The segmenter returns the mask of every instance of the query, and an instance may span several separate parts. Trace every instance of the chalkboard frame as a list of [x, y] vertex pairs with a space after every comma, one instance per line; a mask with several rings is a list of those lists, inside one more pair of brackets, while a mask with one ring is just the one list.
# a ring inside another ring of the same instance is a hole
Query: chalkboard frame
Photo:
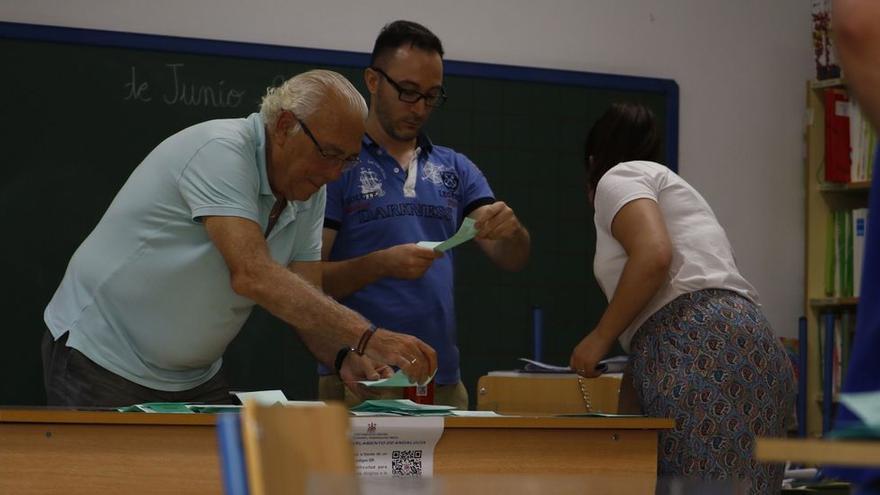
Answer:
[[[533, 257], [524, 273], [501, 273], [473, 247], [463, 246], [456, 258], [456, 292], [459, 339], [462, 349], [462, 379], [474, 398], [475, 379], [487, 370], [512, 366], [516, 356], [528, 355], [524, 347], [533, 345], [522, 330], [528, 322], [527, 305], [542, 306], [546, 311], [548, 326], [574, 330], [554, 336], [546, 357], [561, 363], [560, 353], [569, 349], [601, 308], [579, 309], [576, 316], [559, 310], [577, 296], [601, 300], [599, 289], [588, 275], [590, 258], [565, 246], [555, 224], [539, 225], [540, 218], [553, 218], [560, 223], [583, 225], [578, 234], [564, 239], [590, 244], [595, 241], [579, 181], [568, 181], [551, 202], [542, 200], [549, 184], [514, 175], [535, 157], [528, 148], [519, 161], [507, 161], [511, 156], [502, 156], [505, 172], [499, 177], [489, 177], [498, 196], [515, 205], [533, 234]], [[513, 124], [479, 140], [482, 148], [465, 150], [461, 143], [451, 141], [459, 152], [483, 152], [483, 159], [511, 138], [505, 132], [518, 138], [524, 116], [518, 113], [522, 87], [528, 83], [554, 85], [567, 94], [578, 89], [640, 94], [662, 102], [653, 108], [664, 111], [665, 164], [677, 172], [679, 88], [674, 80], [446, 60], [444, 73], [455, 78], [493, 85], [497, 81], [516, 88], [501, 110], [494, 113], [501, 119], [509, 118], [511, 108], [517, 112], [507, 123]], [[249, 60], [335, 67], [346, 71], [366, 67], [370, 54], [354, 52], [28, 24], [0, 22], [0, 40], [56, 44], [63, 48], [92, 47]], [[302, 380], [316, 369], [294, 332], [261, 330], [286, 326], [259, 307], [223, 359], [229, 366], [231, 384], [238, 387], [283, 388], [290, 398], [314, 398], [316, 380]], [[7, 283], [6, 301], [24, 303], [25, 309], [7, 318], [8, 328], [16, 328], [15, 338], [8, 343], [6, 353], [15, 353], [15, 360], [0, 360], [0, 371], [15, 377], [0, 384], [0, 404], [36, 404], [39, 400], [39, 337], [45, 329], [33, 308], [48, 301], [50, 292], [32, 300], [33, 290], [47, 291], [57, 286], [55, 257], [52, 264], [39, 260], [40, 267], [25, 266], [12, 275], [27, 275], [30, 284], [20, 288], [13, 279]], [[52, 239], [41, 231], [12, 245], [15, 251], [70, 255], [80, 240], [67, 235]], [[587, 121], [567, 128], [569, 177], [582, 173], [579, 154], [573, 150]], [[130, 171], [124, 167], [113, 168], [114, 177], [102, 176], [106, 169], [70, 167], [69, 173], [121, 182]], [[490, 352], [470, 339], [493, 338], [491, 332], [483, 332], [480, 323], [491, 318], [493, 328], [506, 334]], [[107, 188], [101, 197], [79, 207], [100, 216], [117, 188]], [[272, 349], [271, 358], [254, 359], [249, 349]], [[534, 186], [535, 192], [513, 197], [510, 193]], [[484, 296], [491, 299], [484, 304], [470, 304]], [[562, 216], [543, 205], [558, 205]], [[25, 194], [29, 189], [13, 186], [16, 193]], [[484, 280], [489, 287], [467, 283]], [[7, 256], [8, 263], [19, 262], [15, 256]], [[88, 222], [89, 218], [81, 214], [77, 221]], [[71, 244], [69, 251], [61, 248], [63, 242]], [[499, 172], [484, 166], [486, 174]], [[80, 224], [68, 221], [70, 229]], [[69, 198], [73, 188], [64, 190]], [[518, 208], [523, 204], [538, 208]]]
[[[167, 52], [227, 56], [312, 64], [322, 64], [361, 68], [368, 66], [370, 53], [264, 44], [248, 42], [217, 40], [161, 35], [7, 22], [0, 22], [0, 37], [16, 39], [162, 51]], [[444, 60], [444, 71], [447, 75], [578, 86], [599, 89], [648, 92], [662, 95], [666, 104], [665, 119], [666, 138], [664, 164], [677, 173], [678, 167], [679, 89], [677, 82], [671, 79], [554, 69], [449, 60]]]

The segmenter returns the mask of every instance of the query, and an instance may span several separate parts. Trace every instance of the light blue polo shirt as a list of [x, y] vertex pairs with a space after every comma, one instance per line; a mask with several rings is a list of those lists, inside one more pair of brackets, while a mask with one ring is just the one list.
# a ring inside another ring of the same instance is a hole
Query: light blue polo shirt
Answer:
[[[219, 369], [226, 346], [238, 334], [255, 303], [235, 293], [230, 286], [230, 272], [200, 220], [206, 216], [234, 216], [253, 220], [265, 231], [274, 201], [266, 171], [265, 128], [259, 113], [247, 118], [209, 121], [184, 129], [159, 144], [133, 172], [99, 222], [72, 257], [61, 283], [45, 311], [44, 319], [55, 339], [69, 331], [68, 344], [105, 369], [143, 386], [164, 391], [185, 391], [208, 381]], [[320, 260], [321, 237], [326, 191], [323, 187], [306, 202], [289, 202], [267, 240], [272, 258], [279, 263]]]
[[[338, 181], [328, 184], [325, 227], [338, 231], [329, 258], [333, 262], [349, 259], [398, 244], [446, 240], [457, 231], [465, 217], [477, 208], [494, 202], [494, 195], [481, 171], [466, 156], [447, 147], [433, 145], [425, 135], [420, 135], [417, 144], [419, 149], [417, 173], [414, 183], [414, 194], [406, 195], [405, 188], [408, 173], [383, 149], [368, 136], [364, 137], [358, 166], [344, 173]], [[454, 249], [435, 261], [422, 277], [414, 280], [382, 278], [339, 301], [357, 311], [379, 326], [413, 335], [431, 345], [438, 353], [438, 370], [435, 380], [440, 385], [459, 383], [460, 376], [454, 303]], [[325, 375], [334, 371], [319, 364], [319, 373]]]

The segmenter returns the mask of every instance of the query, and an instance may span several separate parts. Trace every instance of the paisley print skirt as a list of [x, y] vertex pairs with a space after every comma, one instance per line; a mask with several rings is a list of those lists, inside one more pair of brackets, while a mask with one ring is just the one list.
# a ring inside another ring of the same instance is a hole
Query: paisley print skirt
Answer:
[[754, 303], [732, 291], [709, 289], [682, 295], [662, 308], [640, 327], [631, 343], [631, 362], [634, 385], [645, 415], [675, 418], [675, 429], [660, 434], [658, 475], [662, 478], [684, 478], [712, 480], [744, 480], [753, 495], [780, 492], [783, 465], [758, 463], [753, 456], [755, 436], [782, 437], [785, 433], [786, 421], [792, 413], [795, 385], [790, 361], [762, 313]]

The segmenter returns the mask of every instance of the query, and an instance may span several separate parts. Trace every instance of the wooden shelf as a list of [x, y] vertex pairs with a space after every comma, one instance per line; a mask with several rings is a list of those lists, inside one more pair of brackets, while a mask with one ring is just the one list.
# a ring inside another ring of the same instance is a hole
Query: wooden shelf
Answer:
[[842, 78], [834, 78], [832, 79], [818, 80], [814, 80], [810, 82], [810, 89], [820, 89], [838, 87], [846, 87], [846, 81]]
[[841, 183], [820, 183], [818, 187], [819, 191], [824, 192], [855, 193], [866, 193], [871, 190], [871, 181], [859, 181], [861, 182]]
[[832, 297], [828, 298], [811, 298], [809, 301], [810, 306], [814, 308], [831, 308], [855, 306], [858, 305], [859, 299], [858, 297]]
[[791, 461], [805, 463], [815, 463], [831, 465], [862, 466], [877, 467], [880, 463], [880, 442], [868, 440], [834, 440], [800, 439], [758, 438], [756, 442], [755, 453], [757, 459], [766, 462], [778, 462]]

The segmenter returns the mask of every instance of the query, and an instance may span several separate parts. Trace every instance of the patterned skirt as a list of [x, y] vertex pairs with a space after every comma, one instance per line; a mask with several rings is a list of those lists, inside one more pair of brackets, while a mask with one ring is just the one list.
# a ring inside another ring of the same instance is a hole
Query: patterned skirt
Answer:
[[662, 478], [681, 478], [711, 480], [744, 480], [750, 487], [750, 495], [780, 493], [783, 465], [759, 463], [753, 457], [755, 436], [784, 437], [786, 421], [792, 411], [794, 399], [794, 380], [790, 361], [762, 313], [753, 302], [731, 291], [710, 289], [682, 295], [662, 308], [640, 327], [631, 342], [631, 361], [633, 382], [644, 412], [650, 416], [675, 418], [675, 429], [660, 434], [658, 476]]

